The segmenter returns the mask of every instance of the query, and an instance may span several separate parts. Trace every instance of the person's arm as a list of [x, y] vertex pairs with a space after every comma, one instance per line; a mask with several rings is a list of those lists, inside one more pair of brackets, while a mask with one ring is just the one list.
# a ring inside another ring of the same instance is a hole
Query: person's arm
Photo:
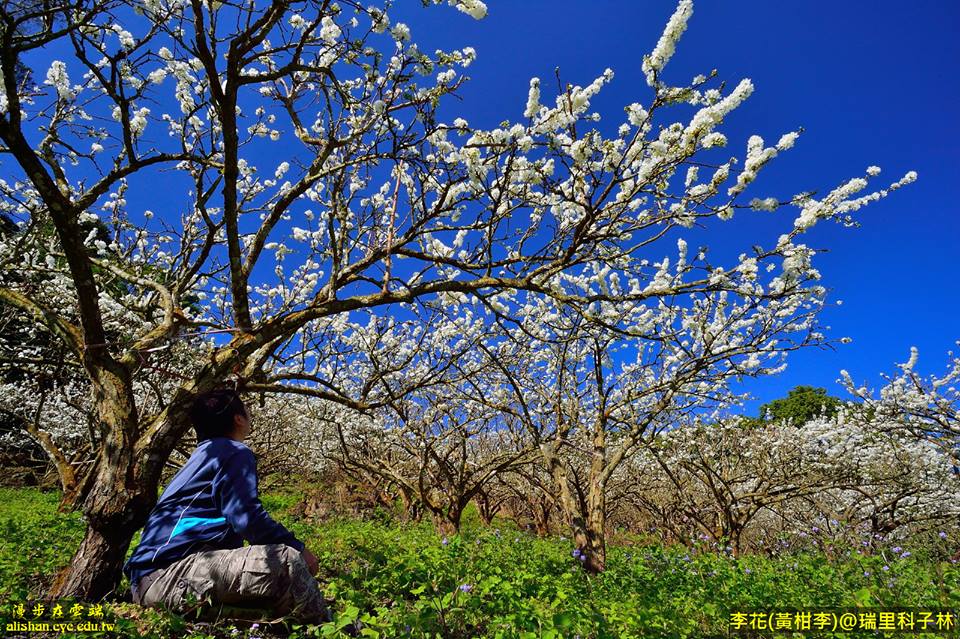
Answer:
[[252, 544], [267, 544], [276, 543], [288, 545], [303, 553], [305, 545], [283, 526], [272, 519], [265, 510], [258, 496], [256, 462], [254, 454], [248, 449], [243, 449], [230, 456], [214, 479], [214, 491], [215, 499], [229, 525], [242, 537]]

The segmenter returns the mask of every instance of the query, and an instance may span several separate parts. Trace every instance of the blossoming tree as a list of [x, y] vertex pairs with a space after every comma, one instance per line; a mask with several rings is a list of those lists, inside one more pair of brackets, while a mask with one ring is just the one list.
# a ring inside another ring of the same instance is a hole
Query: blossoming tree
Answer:
[[920, 352], [914, 347], [907, 361], [897, 365], [901, 372], [894, 376], [885, 376], [887, 383], [876, 396], [865, 386], [858, 386], [847, 371], [841, 371], [842, 382], [847, 391], [861, 401], [860, 410], [863, 414], [861, 418], [885, 421], [891, 429], [931, 443], [952, 457], [954, 466], [960, 470], [960, 394], [957, 384], [960, 379], [960, 358], [952, 351], [948, 352], [949, 362], [946, 372], [941, 376], [932, 375], [926, 378], [919, 375], [915, 369]]
[[[811, 323], [824, 293], [799, 234], [824, 218], [848, 221], [853, 210], [914, 179], [913, 173], [883, 190], [861, 195], [877, 167], [817, 197], [743, 199], [762, 166], [793, 145], [798, 134], [789, 132], [773, 145], [751, 136], [742, 167], [718, 155], [727, 138], [715, 128], [754, 90], [748, 79], [726, 94], [710, 75], [680, 86], [665, 85], [662, 74], [693, 7], [683, 0], [643, 67], [654, 97], [626, 107], [626, 119], [611, 136], [595, 126], [589, 102], [613, 77], [610, 71], [586, 86], [568, 86], [548, 105], [535, 78], [521, 119], [490, 130], [477, 129], [461, 118], [442, 123], [436, 108], [459, 87], [473, 49], [425, 53], [412, 44], [410, 27], [390, 19], [389, 6], [369, 7], [351, 0], [285, 0], [265, 4], [205, 3], [198, 0], [97, 0], [32, 2], [25, 0], [0, 6], [0, 137], [7, 179], [0, 183], [1, 208], [19, 225], [18, 239], [53, 229], [47, 252], [70, 278], [60, 296], [37, 296], [18, 276], [43, 267], [20, 239], [0, 245], [0, 300], [61, 340], [88, 380], [99, 449], [68, 502], [83, 511], [88, 530], [69, 567], [58, 578], [52, 595], [98, 599], [114, 589], [130, 538], [155, 502], [161, 467], [187, 426], [186, 412], [192, 395], [238, 375], [251, 390], [297, 392], [368, 410], [384, 407], [430, 378], [378, 367], [364, 349], [382, 352], [392, 319], [429, 317], [439, 307], [480, 304], [492, 312], [483, 321], [527, 326], [554, 307], [582, 319], [564, 330], [582, 327], [640, 338], [666, 332], [629, 365], [638, 383], [612, 393], [598, 383], [592, 400], [603, 428], [623, 423], [624, 456], [645, 425], [664, 418], [663, 408], [714, 393], [704, 369], [731, 375], [767, 370], [764, 358], [821, 339]], [[683, 228], [729, 218], [740, 208], [773, 209], [790, 204], [800, 213], [775, 245], [747, 253], [723, 269], [675, 238], [674, 262], [659, 245]], [[185, 333], [203, 335], [209, 351], [195, 370], [187, 370], [156, 412], [139, 405], [134, 380], [143, 359]], [[108, 282], [119, 279], [126, 289], [124, 300], [143, 321], [120, 339], [110, 336]], [[395, 365], [422, 355], [423, 336], [391, 337]], [[184, 194], [180, 204], [156, 212], [142, 209], [157, 187]], [[449, 4], [478, 19], [487, 11], [480, 0], [449, 0]], [[285, 161], [265, 166], [265, 149], [282, 141]], [[662, 112], [671, 104], [690, 111], [676, 122]], [[108, 238], [84, 229], [94, 220], [109, 228]], [[601, 454], [607, 445], [593, 434], [590, 445]], [[789, 344], [777, 341], [794, 332], [802, 336]], [[571, 417], [555, 425], [562, 435]], [[781, 272], [765, 277], [764, 265]]]

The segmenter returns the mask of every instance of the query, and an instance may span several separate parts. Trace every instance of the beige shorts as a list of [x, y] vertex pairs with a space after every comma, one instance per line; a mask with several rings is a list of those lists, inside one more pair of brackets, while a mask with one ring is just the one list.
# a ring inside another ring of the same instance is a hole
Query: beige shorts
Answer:
[[225, 607], [265, 609], [277, 617], [292, 617], [307, 623], [318, 623], [329, 620], [329, 614], [317, 581], [311, 574], [300, 552], [289, 546], [278, 544], [248, 546], [236, 549], [206, 551], [194, 553], [175, 563], [150, 575], [149, 585], [136, 602], [145, 606], [164, 606], [171, 610], [182, 612], [196, 610], [203, 616], [214, 616]]

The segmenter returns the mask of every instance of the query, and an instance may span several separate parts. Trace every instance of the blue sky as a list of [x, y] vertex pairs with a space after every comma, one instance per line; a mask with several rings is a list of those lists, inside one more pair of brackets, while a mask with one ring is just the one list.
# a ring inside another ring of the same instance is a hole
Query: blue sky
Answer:
[[[960, 78], [958, 74], [960, 3], [930, 0], [909, 2], [738, 1], [698, 0], [689, 26], [663, 76], [666, 82], [680, 84], [715, 68], [730, 90], [741, 78], [750, 77], [756, 88], [749, 100], [730, 116], [721, 130], [729, 136], [729, 152], [742, 158], [747, 137], [755, 132], [772, 144], [784, 133], [804, 127], [796, 147], [776, 159], [761, 173], [750, 195], [788, 197], [807, 189], [827, 190], [877, 164], [884, 170], [875, 186], [886, 186], [910, 170], [918, 171], [919, 181], [858, 212], [859, 230], [822, 221], [803, 240], [813, 248], [830, 249], [815, 260], [833, 300], [843, 300], [843, 306], [831, 306], [821, 316], [831, 338], [850, 337], [854, 342], [829, 350], [811, 350], [792, 354], [788, 371], [776, 377], [750, 381], [743, 387], [756, 396], [748, 411], [801, 383], [822, 386], [835, 394], [843, 394], [836, 382], [840, 368], [848, 369], [856, 381], [878, 386], [881, 373], [908, 359], [910, 345], [920, 348], [920, 373], [940, 372], [946, 364], [946, 353], [960, 337], [960, 292], [956, 264], [960, 249], [960, 207], [952, 190], [960, 183]], [[488, 0], [489, 16], [478, 22], [446, 5], [427, 10], [417, 0], [398, 0], [393, 19], [406, 21], [424, 51], [474, 46], [479, 56], [467, 71], [472, 79], [442, 113], [449, 120], [461, 115], [477, 127], [494, 127], [504, 120], [521, 121], [531, 75], [543, 78], [544, 102], [552, 103], [555, 68], [566, 82], [585, 86], [610, 66], [617, 76], [591, 103], [611, 127], [623, 120], [623, 106], [651, 98], [641, 70], [642, 55], [652, 49], [676, 4], [673, 0]], [[791, 224], [796, 210], [788, 208], [777, 213], [739, 212], [735, 221], [711, 231], [709, 246], [737, 254], [755, 244], [769, 245]], [[66, 57], [52, 47], [38, 57]], [[130, 201], [134, 208], [156, 203]], [[181, 202], [170, 196], [166, 209]]]
[[[854, 341], [833, 351], [816, 349], [792, 354], [787, 372], [776, 377], [749, 381], [744, 387], [758, 399], [747, 406], [750, 410], [800, 384], [818, 385], [843, 396], [837, 381], [840, 368], [876, 388], [882, 382], [880, 375], [908, 358], [911, 345], [920, 348], [919, 372], [941, 373], [960, 333], [960, 285], [956, 266], [960, 251], [960, 210], [954, 190], [960, 183], [960, 39], [960, 3], [930, 0], [910, 2], [789, 2], [700, 0], [664, 77], [679, 84], [714, 68], [731, 89], [742, 77], [751, 77], [757, 90], [721, 129], [730, 137], [729, 149], [741, 158], [747, 137], [756, 132], [770, 143], [797, 126], [805, 129], [795, 148], [777, 158], [760, 175], [756, 183], [763, 195], [788, 196], [809, 188], [830, 189], [874, 164], [884, 169], [877, 187], [896, 180], [909, 170], [918, 171], [919, 181], [858, 212], [861, 228], [848, 230], [834, 223], [820, 223], [805, 237], [807, 245], [830, 250], [815, 260], [833, 300], [843, 300], [843, 306], [831, 306], [821, 315], [830, 337], [850, 336]], [[642, 55], [652, 49], [676, 4], [671, 0], [529, 0], [488, 1], [488, 18], [477, 22], [449, 8], [422, 10], [415, 2], [397, 3], [422, 48], [474, 46], [479, 57], [468, 70], [472, 79], [463, 90], [458, 112], [476, 126], [494, 126], [503, 119], [520, 120], [531, 75], [543, 78], [545, 102], [558, 66], [564, 82], [585, 85], [610, 66], [617, 76], [593, 103], [595, 110], [620, 122], [623, 105], [650, 98], [641, 69]], [[749, 233], [745, 247], [775, 238], [795, 216], [795, 208], [775, 213], [748, 213], [725, 234]], [[742, 243], [743, 237], [713, 237], [710, 244]]]

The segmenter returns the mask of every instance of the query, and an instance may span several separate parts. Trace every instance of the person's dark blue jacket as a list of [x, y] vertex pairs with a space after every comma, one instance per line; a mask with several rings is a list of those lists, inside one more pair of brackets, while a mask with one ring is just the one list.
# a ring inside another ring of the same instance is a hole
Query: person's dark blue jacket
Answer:
[[241, 548], [245, 539], [251, 544], [286, 544], [302, 552], [304, 544], [285, 528], [270, 517], [259, 500], [255, 455], [245, 444], [223, 437], [217, 437], [201, 442], [182, 469], [178, 472], [164, 491], [145, 524], [140, 543], [122, 569], [130, 581], [132, 589], [136, 590], [141, 577], [155, 570], [167, 567], [190, 554], [200, 551]]

